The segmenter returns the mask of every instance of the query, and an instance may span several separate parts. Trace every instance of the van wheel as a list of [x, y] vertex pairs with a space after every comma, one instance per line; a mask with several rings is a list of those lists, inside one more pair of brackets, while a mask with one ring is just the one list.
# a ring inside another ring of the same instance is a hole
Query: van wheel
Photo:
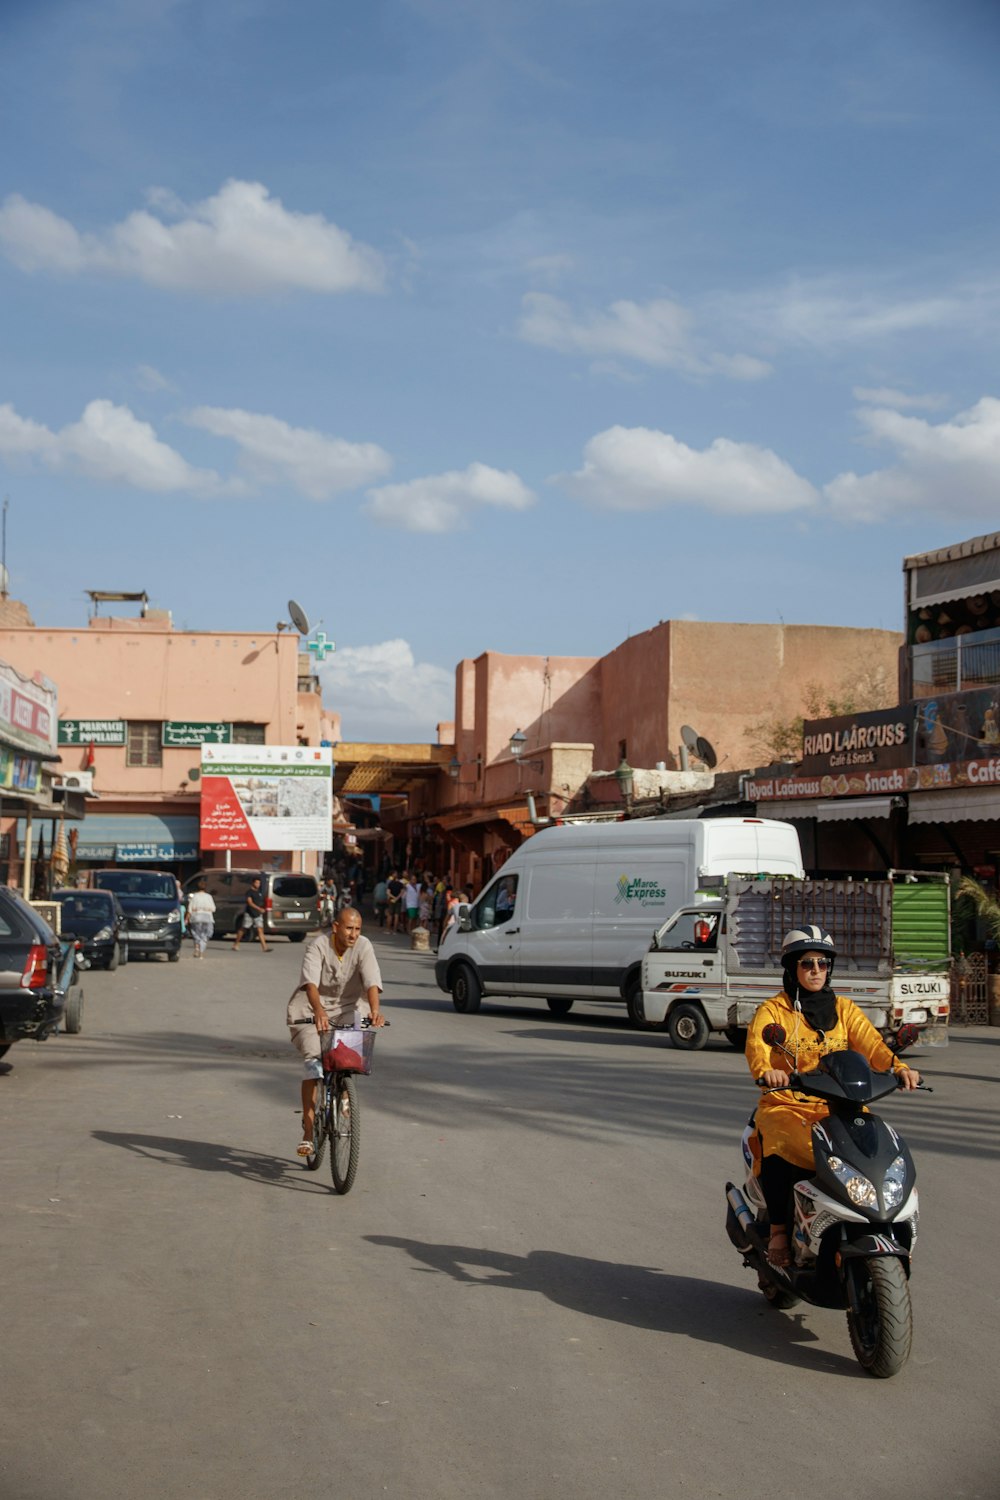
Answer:
[[727, 1026], [724, 1030], [724, 1036], [729, 1043], [735, 1050], [745, 1053], [748, 1032], [746, 1028], [735, 1026]]
[[477, 974], [470, 966], [463, 964], [455, 970], [451, 983], [451, 994], [455, 1010], [462, 1014], [471, 1014], [479, 1011], [482, 998], [482, 986]]
[[301, 932], [299, 933], [294, 933], [288, 934], [289, 941], [295, 943], [299, 943], [303, 942], [307, 933]]
[[643, 1005], [643, 999], [640, 976], [636, 975], [627, 983], [624, 993], [624, 997], [629, 1023], [638, 1030], [651, 1031], [658, 1029], [654, 1024], [646, 1021]]
[[573, 998], [560, 996], [556, 997], [549, 997], [546, 1002], [551, 1013], [556, 1016], [563, 1016], [569, 1013], [573, 1006], [574, 1002]]
[[121, 951], [119, 943], [116, 941], [113, 946], [112, 952], [107, 962], [107, 968], [109, 972], [115, 972], [118, 968], [121, 961]]
[[683, 1050], [700, 1050], [705, 1046], [710, 1034], [710, 1028], [702, 1010], [696, 1005], [684, 1003], [676, 1006], [670, 1014], [667, 1021], [667, 1028], [670, 1039], [674, 1047]]

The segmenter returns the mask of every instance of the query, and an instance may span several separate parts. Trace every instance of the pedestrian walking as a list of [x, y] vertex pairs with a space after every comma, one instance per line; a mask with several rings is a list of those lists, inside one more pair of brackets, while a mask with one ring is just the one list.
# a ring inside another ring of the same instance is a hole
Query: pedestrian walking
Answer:
[[203, 958], [209, 941], [213, 934], [216, 908], [214, 899], [207, 890], [207, 881], [203, 878], [198, 881], [196, 890], [189, 896], [187, 908], [188, 923], [194, 944], [194, 958], [199, 959]]
[[239, 947], [244, 935], [255, 930], [263, 953], [271, 952], [266, 943], [264, 933], [264, 920], [265, 908], [263, 902], [262, 883], [260, 877], [254, 877], [246, 897], [243, 917], [233, 947], [234, 951]]
[[418, 881], [416, 874], [409, 875], [404, 872], [404, 878], [406, 882], [404, 893], [404, 902], [406, 917], [406, 931], [412, 931], [417, 924], [419, 917], [419, 903], [420, 895]]

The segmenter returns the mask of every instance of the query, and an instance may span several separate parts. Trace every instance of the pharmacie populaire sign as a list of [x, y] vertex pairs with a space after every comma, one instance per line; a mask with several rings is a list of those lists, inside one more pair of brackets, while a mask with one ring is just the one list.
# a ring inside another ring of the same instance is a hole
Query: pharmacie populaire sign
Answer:
[[207, 742], [219, 744], [228, 743], [232, 740], [232, 724], [224, 722], [184, 721], [165, 721], [162, 727], [162, 746], [166, 748], [175, 747], [195, 747]]
[[124, 746], [126, 742], [126, 721], [118, 719], [60, 719], [58, 725], [58, 742], [59, 746], [76, 745]]
[[204, 743], [201, 750], [201, 846], [202, 850], [287, 851], [332, 849], [332, 784], [333, 764], [331, 747], [254, 745]]
[[911, 729], [913, 722], [913, 706], [908, 704], [888, 709], [816, 720], [806, 720], [803, 727], [802, 772], [821, 776], [827, 773], [890, 769], [911, 764]]

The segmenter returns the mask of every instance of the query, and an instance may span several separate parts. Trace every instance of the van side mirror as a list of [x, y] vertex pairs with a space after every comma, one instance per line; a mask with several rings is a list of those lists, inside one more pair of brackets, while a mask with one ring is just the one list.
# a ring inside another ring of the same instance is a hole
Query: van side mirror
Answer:
[[459, 908], [458, 921], [459, 931], [466, 932], [473, 930], [473, 926], [468, 905], [463, 904]]

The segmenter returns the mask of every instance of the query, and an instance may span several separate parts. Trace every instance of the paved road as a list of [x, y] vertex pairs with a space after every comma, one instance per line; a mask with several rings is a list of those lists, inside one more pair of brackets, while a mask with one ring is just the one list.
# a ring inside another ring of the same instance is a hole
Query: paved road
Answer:
[[84, 1033], [15, 1048], [0, 1069], [2, 1500], [313, 1500], [411, 1500], [607, 1500], [607, 1496], [709, 1497], [770, 1493], [994, 1500], [997, 1495], [997, 1289], [1000, 1032], [967, 1032], [925, 1061], [938, 1092], [890, 1104], [918, 1157], [924, 1213], [915, 1279], [916, 1341], [910, 1364], [893, 1382], [873, 1382], [853, 1363], [843, 1315], [815, 1310], [779, 1315], [765, 1306], [724, 1235], [721, 1182], [736, 1169], [738, 1134], [753, 1097], [742, 1061], [722, 1044], [692, 1056], [627, 1029], [612, 1008], [592, 1004], [559, 1021], [532, 1005], [487, 1006], [478, 1017], [459, 1017], [434, 986], [430, 959], [382, 944], [392, 1029], [379, 1038], [374, 1076], [363, 1081], [364, 1141], [358, 1185], [345, 1199], [296, 1164], [298, 1075], [282, 1024], [302, 949], [278, 943], [272, 956], [214, 945], [206, 962], [133, 964], [116, 975], [87, 974]]

